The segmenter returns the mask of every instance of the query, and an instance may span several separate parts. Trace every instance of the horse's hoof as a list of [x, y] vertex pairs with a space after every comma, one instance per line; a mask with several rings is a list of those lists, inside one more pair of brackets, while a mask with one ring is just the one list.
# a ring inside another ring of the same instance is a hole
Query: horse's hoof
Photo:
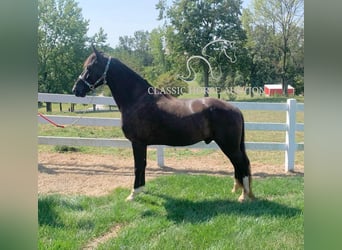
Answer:
[[131, 194], [126, 198], [126, 201], [132, 201], [134, 200], [134, 196], [142, 192], [144, 192], [145, 188], [146, 187], [142, 186], [138, 188], [132, 190]]
[[251, 195], [247, 195], [241, 194], [239, 198], [238, 197], [238, 201], [242, 203], [242, 202], [251, 201], [255, 200], [256, 199], [254, 195], [253, 194]]
[[250, 194], [249, 196], [250, 200], [253, 200], [251, 201], [256, 200], [256, 196], [255, 198], [254, 194]]
[[240, 197], [238, 199], [239, 202], [241, 203], [246, 201], [246, 196], [242, 195], [240, 195]]
[[133, 201], [134, 199], [134, 195], [132, 194], [130, 194], [126, 199], [127, 202]]

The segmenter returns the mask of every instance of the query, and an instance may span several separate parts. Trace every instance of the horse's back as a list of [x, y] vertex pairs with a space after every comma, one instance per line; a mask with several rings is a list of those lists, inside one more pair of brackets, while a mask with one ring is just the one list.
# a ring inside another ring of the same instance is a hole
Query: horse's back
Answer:
[[208, 110], [219, 110], [224, 111], [224, 110], [233, 112], [240, 113], [239, 109], [234, 106], [228, 102], [218, 99], [210, 97], [206, 97], [194, 99], [181, 99], [169, 96], [158, 98], [157, 105], [161, 110], [181, 116], [186, 116], [191, 115], [196, 113], [200, 113], [204, 112]]

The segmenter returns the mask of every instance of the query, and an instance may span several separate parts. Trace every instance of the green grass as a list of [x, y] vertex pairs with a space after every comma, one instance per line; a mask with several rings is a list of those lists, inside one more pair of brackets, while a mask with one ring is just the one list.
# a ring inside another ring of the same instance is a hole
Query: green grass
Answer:
[[91, 126], [66, 126], [65, 128], [61, 128], [55, 127], [49, 124], [38, 124], [38, 127], [39, 135], [44, 136], [49, 136], [72, 137], [78, 137], [101, 138], [124, 138], [123, 132], [122, 131], [120, 127], [107, 127], [95, 126], [97, 127]]
[[147, 183], [146, 193], [142, 194], [133, 202], [124, 202], [125, 197], [129, 194], [129, 189], [116, 189], [109, 195], [101, 197], [50, 195], [40, 195], [38, 200], [39, 234], [39, 249], [80, 249], [95, 239], [103, 235], [116, 225], [121, 225], [116, 238], [111, 238], [101, 244], [98, 249], [233, 249], [303, 249], [304, 243], [304, 182], [303, 177], [298, 177], [255, 179], [253, 183], [253, 188], [258, 199], [253, 202], [248, 202], [241, 204], [237, 202], [238, 194], [230, 193], [233, 183], [232, 178], [205, 176], [174, 175], [160, 177]]

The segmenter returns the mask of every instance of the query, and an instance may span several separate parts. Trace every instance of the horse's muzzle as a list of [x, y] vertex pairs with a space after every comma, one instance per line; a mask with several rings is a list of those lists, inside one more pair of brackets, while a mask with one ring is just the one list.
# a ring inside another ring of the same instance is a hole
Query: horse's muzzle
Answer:
[[84, 97], [86, 96], [86, 92], [85, 91], [81, 91], [78, 85], [78, 82], [76, 82], [73, 87], [72, 89], [72, 93], [76, 95], [74, 96], [80, 97]]

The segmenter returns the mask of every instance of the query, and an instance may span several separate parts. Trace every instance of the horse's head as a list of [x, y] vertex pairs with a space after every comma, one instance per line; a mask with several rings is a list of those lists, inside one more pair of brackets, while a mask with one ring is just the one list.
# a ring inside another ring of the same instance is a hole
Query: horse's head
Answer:
[[220, 38], [210, 42], [202, 49], [202, 55], [208, 57], [213, 57], [209, 54], [208, 56], [207, 52], [207, 49], [211, 48], [210, 49], [209, 53], [210, 51], [212, 53], [216, 51], [217, 52], [220, 54], [218, 56], [224, 55], [229, 61], [231, 63], [235, 63], [237, 59], [236, 56], [236, 50], [235, 41], [232, 41]]
[[101, 53], [96, 50], [94, 46], [92, 46], [94, 51], [86, 60], [84, 64], [84, 69], [83, 71], [74, 85], [72, 91], [75, 95], [79, 97], [83, 97], [90, 91], [103, 84], [106, 84], [106, 78], [109, 67], [110, 62], [112, 57], [107, 58]]

